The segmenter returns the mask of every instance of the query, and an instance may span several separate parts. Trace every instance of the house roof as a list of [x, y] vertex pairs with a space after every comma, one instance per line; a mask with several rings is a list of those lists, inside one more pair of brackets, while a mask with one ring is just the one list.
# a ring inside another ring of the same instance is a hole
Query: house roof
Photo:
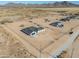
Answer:
[[42, 27], [38, 27], [30, 26], [32, 27], [28, 27], [21, 30], [23, 32], [28, 35], [30, 35], [33, 31], [38, 32], [38, 31], [44, 29]]
[[57, 21], [52, 23], [49, 25], [56, 26], [60, 23], [62, 24], [62, 22], [61, 21]]

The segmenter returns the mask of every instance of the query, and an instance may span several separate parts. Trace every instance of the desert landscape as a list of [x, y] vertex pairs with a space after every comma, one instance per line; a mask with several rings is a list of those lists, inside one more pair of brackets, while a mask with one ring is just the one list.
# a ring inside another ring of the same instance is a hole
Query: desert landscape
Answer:
[[11, 3], [5, 4], [7, 5], [0, 6], [0, 57], [3, 58], [79, 58], [79, 6], [75, 4], [64, 1], [65, 2], [57, 2], [53, 4], [48, 4], [44, 5], [44, 4], [35, 6], [37, 5], [33, 4], [34, 5], [26, 5], [18, 3], [18, 4]]

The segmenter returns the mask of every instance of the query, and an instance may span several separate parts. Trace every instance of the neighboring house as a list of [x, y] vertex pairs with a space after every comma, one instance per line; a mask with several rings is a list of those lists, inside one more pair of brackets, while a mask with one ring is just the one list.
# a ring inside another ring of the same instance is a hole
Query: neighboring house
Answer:
[[63, 27], [64, 26], [63, 22], [59, 21], [57, 21], [50, 24], [51, 25], [55, 27]]
[[44, 31], [44, 28], [42, 27], [36, 27], [30, 26], [32, 27], [28, 27], [21, 30], [23, 32], [28, 35], [32, 36], [36, 36], [39, 32]]

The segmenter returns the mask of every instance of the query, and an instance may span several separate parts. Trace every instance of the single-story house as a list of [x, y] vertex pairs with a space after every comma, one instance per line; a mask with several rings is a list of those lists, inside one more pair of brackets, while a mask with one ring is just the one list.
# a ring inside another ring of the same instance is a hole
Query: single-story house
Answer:
[[50, 24], [51, 25], [57, 27], [63, 27], [64, 25], [62, 21], [57, 21]]
[[44, 28], [42, 27], [38, 27], [30, 26], [32, 27], [28, 27], [21, 30], [23, 32], [28, 35], [33, 36], [37, 35], [38, 33], [44, 31]]

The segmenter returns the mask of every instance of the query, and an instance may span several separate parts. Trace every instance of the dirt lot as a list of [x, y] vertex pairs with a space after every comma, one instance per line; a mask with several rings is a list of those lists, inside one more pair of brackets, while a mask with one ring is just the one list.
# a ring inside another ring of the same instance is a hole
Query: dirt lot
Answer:
[[[51, 23], [55, 21], [58, 21], [66, 16], [75, 15], [75, 14], [79, 14], [79, 8], [3, 8], [1, 9], [0, 10], [0, 25], [2, 28], [0, 28], [1, 31], [0, 32], [1, 35], [0, 36], [1, 43], [0, 48], [0, 57], [35, 57], [33, 58], [38, 57], [52, 57], [53, 53], [55, 53], [55, 51], [59, 50], [62, 46], [63, 45], [67, 43], [69, 39], [68, 39], [70, 36], [69, 32], [71, 31], [75, 32], [73, 31], [79, 30], [79, 28], [76, 27], [79, 27], [79, 21], [78, 17], [79, 17], [78, 15], [76, 19], [76, 17], [72, 19], [69, 20], [71, 21], [64, 21], [63, 24], [64, 22], [64, 27], [60, 28], [49, 25]], [[32, 26], [40, 26], [44, 28], [46, 30], [40, 33], [35, 37], [30, 37], [32, 36], [27, 35], [20, 31], [21, 30], [25, 28]], [[73, 49], [74, 47], [75, 48], [72, 57], [79, 57], [78, 54], [79, 56], [78, 52], [76, 56], [75, 55], [78, 49], [79, 48], [75, 47], [79, 43], [78, 41], [77, 42], [75, 41], [73, 48], [71, 48], [72, 46], [71, 44], [71, 47], [70, 45], [68, 50], [67, 48], [67, 50], [68, 54], [64, 54], [68, 56], [64, 56], [63, 54], [63, 57], [70, 57], [70, 53], [69, 50]], [[3, 28], [6, 30], [3, 31], [2, 27]], [[2, 34], [3, 32], [4, 34], [4, 36], [2, 36]], [[5, 34], [5, 33], [9, 33], [9, 35]], [[5, 35], [7, 35], [6, 37], [5, 39]], [[5, 43], [5, 42], [6, 40], [6, 44], [3, 44]], [[66, 12], [61, 12], [64, 11]], [[4, 46], [6, 45], [6, 47]], [[4, 49], [6, 48], [6, 50]], [[12, 36], [9, 36], [10, 35]], [[79, 40], [77, 39], [76, 40]]]

